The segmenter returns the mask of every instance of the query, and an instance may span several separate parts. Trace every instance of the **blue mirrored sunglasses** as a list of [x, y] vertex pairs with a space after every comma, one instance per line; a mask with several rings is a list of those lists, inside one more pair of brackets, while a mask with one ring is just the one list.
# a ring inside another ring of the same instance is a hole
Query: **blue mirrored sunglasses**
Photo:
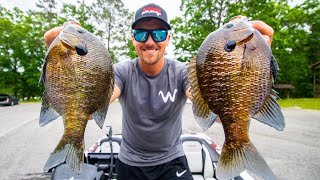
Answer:
[[146, 42], [149, 36], [150, 33], [154, 42], [161, 42], [166, 40], [168, 33], [168, 31], [166, 30], [135, 30], [133, 31], [134, 37], [134, 39], [139, 42]]

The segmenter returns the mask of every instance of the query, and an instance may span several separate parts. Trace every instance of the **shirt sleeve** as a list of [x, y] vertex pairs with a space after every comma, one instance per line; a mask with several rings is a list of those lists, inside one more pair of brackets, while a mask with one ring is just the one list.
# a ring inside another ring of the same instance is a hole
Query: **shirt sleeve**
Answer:
[[127, 71], [126, 64], [127, 63], [118, 63], [114, 64], [115, 81], [115, 83], [119, 88], [121, 92], [122, 92], [124, 88], [125, 82], [126, 79], [125, 79]]
[[185, 63], [183, 63], [183, 67], [182, 65], [180, 76], [181, 75], [180, 79], [181, 79], [183, 91], [185, 93], [187, 89], [189, 86], [189, 82], [187, 72], [187, 64]]

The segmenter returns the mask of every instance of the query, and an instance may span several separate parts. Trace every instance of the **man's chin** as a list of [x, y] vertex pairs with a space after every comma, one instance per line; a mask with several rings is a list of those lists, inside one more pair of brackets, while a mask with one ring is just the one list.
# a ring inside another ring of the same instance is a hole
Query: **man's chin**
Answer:
[[157, 60], [153, 58], [143, 58], [142, 60], [145, 64], [150, 65], [154, 65], [160, 60]]

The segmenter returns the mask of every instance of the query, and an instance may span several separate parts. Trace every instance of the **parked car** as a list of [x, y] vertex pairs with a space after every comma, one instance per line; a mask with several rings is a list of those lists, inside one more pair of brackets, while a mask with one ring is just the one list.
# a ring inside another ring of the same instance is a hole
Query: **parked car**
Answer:
[[18, 104], [19, 104], [19, 99], [17, 97], [6, 94], [0, 94], [0, 105], [8, 105], [12, 106]]

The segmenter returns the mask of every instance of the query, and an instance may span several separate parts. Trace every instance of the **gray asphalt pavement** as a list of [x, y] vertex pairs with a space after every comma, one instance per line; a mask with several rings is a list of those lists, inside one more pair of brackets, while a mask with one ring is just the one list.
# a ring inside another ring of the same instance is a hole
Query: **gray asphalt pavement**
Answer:
[[[310, 110], [304, 110], [297, 108], [288, 108], [282, 110], [286, 120], [286, 127], [284, 131], [278, 131], [270, 127], [253, 120], [250, 129], [250, 139], [275, 173], [278, 179], [283, 180], [299, 180], [303, 179], [314, 180], [318, 180], [320, 175], [320, 145], [319, 141], [320, 137], [320, 111]], [[0, 180], [5, 179], [48, 179], [42, 169], [47, 159], [61, 138], [63, 131], [63, 123], [61, 117], [44, 127], [39, 127], [38, 119], [40, 110], [40, 103], [35, 103], [31, 104], [23, 104], [15, 106], [0, 106]], [[221, 124], [216, 123], [206, 132], [202, 131], [194, 119], [192, 114], [191, 105], [187, 103], [183, 115], [183, 133], [204, 133], [211, 137], [218, 145], [222, 146], [224, 139], [223, 130]], [[112, 125], [114, 133], [121, 133], [121, 109], [119, 103], [115, 102], [109, 108], [105, 125]], [[86, 146], [87, 148], [107, 132], [107, 128], [100, 129], [93, 121], [89, 121], [85, 135]]]

